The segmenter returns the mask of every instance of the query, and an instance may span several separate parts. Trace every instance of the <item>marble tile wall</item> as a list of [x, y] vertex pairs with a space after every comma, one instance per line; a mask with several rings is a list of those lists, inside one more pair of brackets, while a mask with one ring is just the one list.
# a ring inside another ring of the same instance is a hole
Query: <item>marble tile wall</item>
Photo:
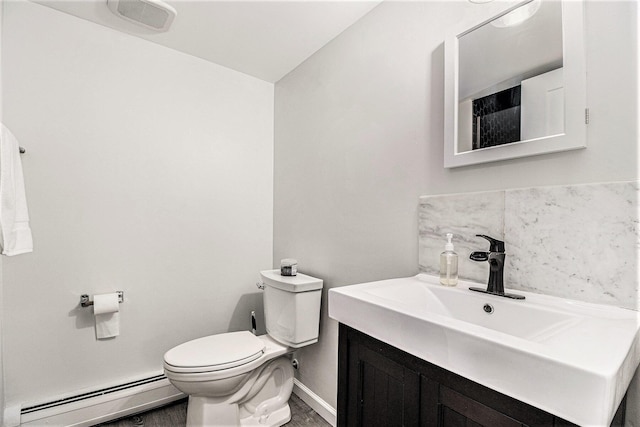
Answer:
[[483, 234], [502, 240], [504, 236], [504, 191], [496, 192], [469, 193], [438, 196], [424, 196], [420, 198], [419, 213], [419, 266], [421, 271], [435, 275], [439, 275], [439, 255], [443, 251], [446, 240], [446, 233], [453, 233], [454, 250], [459, 254], [459, 272], [460, 278], [483, 282], [488, 276], [488, 264], [471, 261], [468, 256], [472, 251], [481, 250], [488, 250], [490, 244], [485, 240], [474, 235]]
[[485, 283], [488, 277], [488, 264], [473, 262], [467, 258], [473, 250], [488, 250], [488, 242], [475, 234], [485, 234], [506, 241], [505, 287], [591, 302], [608, 304], [639, 310], [640, 306], [638, 279], [640, 244], [640, 234], [638, 200], [639, 182], [611, 183], [548, 187], [421, 197], [419, 207], [419, 265], [422, 272], [438, 275], [439, 255], [443, 250], [446, 232], [453, 232], [455, 249], [459, 256], [459, 278]]

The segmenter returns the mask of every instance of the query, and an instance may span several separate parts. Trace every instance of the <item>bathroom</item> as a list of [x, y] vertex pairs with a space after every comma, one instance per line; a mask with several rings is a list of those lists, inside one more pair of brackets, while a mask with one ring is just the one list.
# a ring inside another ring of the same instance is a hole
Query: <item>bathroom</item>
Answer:
[[[1, 305], [3, 426], [19, 426], [21, 407], [162, 374], [162, 354], [177, 344], [210, 334], [250, 329], [249, 312], [258, 312], [258, 333], [264, 333], [261, 292], [255, 286], [260, 270], [277, 267], [283, 258], [296, 257], [300, 272], [324, 279], [319, 343], [298, 351], [297, 382], [326, 406], [316, 411], [335, 421], [337, 374], [338, 323], [327, 316], [327, 289], [369, 281], [414, 275], [419, 272], [419, 197], [493, 191], [638, 182], [638, 4], [634, 1], [586, 1], [584, 19], [589, 116], [587, 148], [453, 168], [444, 168], [445, 41], [450, 28], [482, 4], [460, 1], [385, 1], [373, 5], [359, 20], [275, 82], [258, 78], [31, 1], [2, 1], [1, 117], [26, 150], [22, 160], [35, 251], [1, 259]], [[110, 340], [96, 340], [92, 312], [78, 304], [80, 295], [119, 291], [125, 292], [120, 309], [120, 336]], [[583, 290], [558, 283], [553, 295], [611, 304], [614, 288], [601, 292], [587, 279]], [[640, 386], [634, 380], [628, 394], [627, 425], [640, 426]], [[637, 277], [622, 286], [636, 298], [623, 303], [637, 310]], [[638, 251], [618, 254], [637, 272]]]

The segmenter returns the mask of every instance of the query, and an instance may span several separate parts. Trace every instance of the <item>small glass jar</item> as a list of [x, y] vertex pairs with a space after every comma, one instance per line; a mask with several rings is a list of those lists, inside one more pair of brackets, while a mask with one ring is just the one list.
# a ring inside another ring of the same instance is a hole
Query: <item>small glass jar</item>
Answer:
[[297, 274], [297, 261], [296, 259], [292, 259], [288, 258], [290, 259], [282, 259], [281, 261], [281, 265], [280, 269], [282, 277], [283, 276], [296, 276]]

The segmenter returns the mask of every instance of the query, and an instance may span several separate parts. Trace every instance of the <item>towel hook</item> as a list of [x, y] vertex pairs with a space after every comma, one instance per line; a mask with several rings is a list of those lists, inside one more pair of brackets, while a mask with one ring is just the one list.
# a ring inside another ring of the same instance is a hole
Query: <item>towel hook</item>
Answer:
[[19, 153], [22, 154], [26, 153], [26, 149], [21, 146], [19, 148]]

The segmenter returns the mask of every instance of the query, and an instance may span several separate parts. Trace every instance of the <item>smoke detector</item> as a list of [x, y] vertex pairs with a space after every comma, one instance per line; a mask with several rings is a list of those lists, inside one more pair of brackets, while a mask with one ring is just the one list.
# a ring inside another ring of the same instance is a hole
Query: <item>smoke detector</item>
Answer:
[[167, 31], [177, 14], [177, 12], [173, 7], [162, 1], [158, 0], [107, 0], [107, 5], [114, 14], [123, 19], [159, 32]]

